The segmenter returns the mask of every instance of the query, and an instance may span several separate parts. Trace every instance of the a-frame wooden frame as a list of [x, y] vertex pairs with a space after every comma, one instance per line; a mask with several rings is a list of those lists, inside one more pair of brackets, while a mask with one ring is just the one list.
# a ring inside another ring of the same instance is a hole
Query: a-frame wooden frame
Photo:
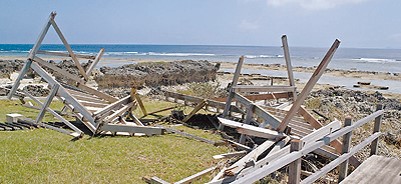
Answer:
[[[30, 52], [28, 58], [20, 72], [18, 77], [8, 95], [8, 99], [12, 98], [29, 69], [31, 69], [45, 81], [47, 82], [51, 91], [49, 95], [43, 103], [25, 91], [26, 96], [30, 97], [39, 107], [40, 112], [35, 121], [39, 125], [76, 136], [82, 136], [83, 132], [49, 107], [50, 104], [55, 97], [64, 103], [65, 109], [69, 109], [79, 122], [86, 126], [93, 134], [108, 132], [114, 133], [123, 132], [131, 134], [138, 133], [142, 133], [147, 135], [162, 134], [163, 130], [160, 128], [144, 126], [132, 113], [132, 111], [140, 100], [137, 96], [129, 96], [119, 99], [99, 91], [86, 85], [91, 73], [100, 60], [104, 52], [102, 48], [96, 56], [80, 55], [74, 53], [55, 21], [56, 12], [52, 12], [49, 17], [36, 42]], [[43, 51], [39, 49], [50, 27], [53, 27], [68, 52], [66, 53]], [[75, 64], [81, 76], [77, 76], [44, 60], [36, 55], [46, 55], [70, 57]], [[45, 112], [49, 112], [75, 132], [71, 133], [65, 130], [42, 123], [42, 119]], [[53, 78], [51, 74], [44, 70], [44, 66], [54, 72], [61, 74], [66, 78], [74, 81], [74, 84], [66, 84]], [[81, 65], [78, 58], [90, 59], [94, 60], [86, 71]], [[135, 120], [131, 123], [127, 122], [124, 118], [128, 115]], [[38, 109], [38, 106], [32, 106], [30, 107]]]

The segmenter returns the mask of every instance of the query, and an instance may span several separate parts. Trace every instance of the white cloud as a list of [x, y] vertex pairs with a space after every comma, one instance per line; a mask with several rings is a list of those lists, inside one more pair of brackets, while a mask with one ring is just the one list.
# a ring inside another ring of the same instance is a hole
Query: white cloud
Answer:
[[318, 10], [334, 8], [334, 7], [347, 4], [357, 4], [368, 0], [267, 0], [267, 4], [274, 6], [281, 6], [289, 4], [295, 4], [305, 9], [312, 10]]
[[247, 31], [251, 31], [256, 30], [260, 28], [260, 24], [256, 21], [244, 20], [243, 19], [239, 25], [240, 28]]

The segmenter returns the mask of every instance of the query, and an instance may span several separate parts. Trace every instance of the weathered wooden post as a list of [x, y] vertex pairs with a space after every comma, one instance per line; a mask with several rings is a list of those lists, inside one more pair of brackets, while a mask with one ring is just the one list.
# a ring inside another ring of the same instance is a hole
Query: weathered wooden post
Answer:
[[[299, 184], [301, 180], [300, 175], [301, 177], [301, 165], [302, 157], [289, 164], [289, 179], [288, 184]], [[302, 149], [303, 145], [303, 141], [298, 139], [295, 139], [291, 141], [290, 152], [298, 151]]]
[[[379, 132], [381, 127], [382, 115], [380, 115], [376, 117], [375, 120], [374, 128], [373, 133]], [[378, 146], [379, 138], [378, 138], [373, 141], [372, 140], [371, 146], [371, 150], [370, 155], [373, 156], [371, 155], [376, 155], [378, 150]], [[378, 104], [376, 110], [378, 111], [383, 109], [383, 105], [382, 104]]]
[[[352, 131], [351, 131], [343, 136], [343, 141], [342, 154], [347, 153], [349, 152], [351, 144]], [[339, 165], [339, 177], [338, 181], [340, 182], [346, 178], [348, 170], [348, 165], [349, 161], [348, 159]], [[345, 127], [350, 126], [352, 125], [352, 121], [351, 118], [347, 117], [345, 120]]]

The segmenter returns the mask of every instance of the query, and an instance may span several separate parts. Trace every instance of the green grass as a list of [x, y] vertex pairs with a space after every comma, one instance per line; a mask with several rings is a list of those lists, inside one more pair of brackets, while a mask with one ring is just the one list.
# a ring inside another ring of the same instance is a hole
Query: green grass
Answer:
[[[127, 137], [123, 136], [109, 137], [96, 137], [91, 139], [87, 136], [80, 140], [72, 142], [71, 137], [52, 130], [41, 129], [33, 130], [0, 132], [0, 183], [144, 183], [141, 178], [145, 176], [157, 176], [169, 182], [174, 182], [203, 170], [217, 163], [212, 157], [214, 155], [229, 152], [228, 147], [218, 147], [172, 134], [148, 137]], [[0, 114], [0, 118], [3, 122], [6, 113], [16, 112], [32, 118], [36, 117], [37, 111], [20, 106], [18, 101], [12, 101], [0, 100], [0, 104], [3, 108]], [[150, 111], [173, 105], [169, 103], [145, 100], [145, 106]], [[204, 131], [185, 128], [190, 133], [195, 133], [216, 140], [221, 139], [217, 136]], [[205, 177], [198, 182], [205, 182], [211, 178]], [[54, 106], [61, 107], [57, 102]]]

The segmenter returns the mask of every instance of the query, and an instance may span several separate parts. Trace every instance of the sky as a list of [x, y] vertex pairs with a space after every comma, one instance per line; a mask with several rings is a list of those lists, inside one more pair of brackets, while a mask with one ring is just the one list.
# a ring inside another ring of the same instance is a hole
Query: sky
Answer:
[[[52, 0], [0, 0], [0, 6], [4, 8], [0, 12], [0, 43], [34, 43], [46, 21], [51, 11], [56, 11], [57, 15], [55, 20], [69, 42], [75, 44], [158, 44], [181, 45], [238, 45], [279, 46], [281, 43], [280, 36], [286, 33], [290, 46], [319, 47], [329, 47], [336, 38], [342, 40], [342, 47], [363, 48], [401, 48], [401, 2], [397, 0], [190, 0], [83, 0], [56, 1]], [[60, 43], [52, 29], [44, 43]]]

